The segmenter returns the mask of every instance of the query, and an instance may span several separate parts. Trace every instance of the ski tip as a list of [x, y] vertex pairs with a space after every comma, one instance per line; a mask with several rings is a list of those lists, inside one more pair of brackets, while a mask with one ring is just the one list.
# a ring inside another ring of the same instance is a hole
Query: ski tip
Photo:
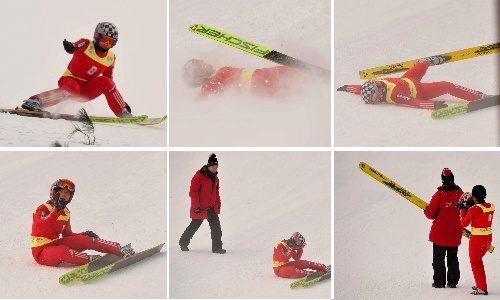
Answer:
[[367, 164], [366, 163], [362, 161], [362, 162], [359, 163], [359, 167], [360, 169], [364, 169], [365, 168]]

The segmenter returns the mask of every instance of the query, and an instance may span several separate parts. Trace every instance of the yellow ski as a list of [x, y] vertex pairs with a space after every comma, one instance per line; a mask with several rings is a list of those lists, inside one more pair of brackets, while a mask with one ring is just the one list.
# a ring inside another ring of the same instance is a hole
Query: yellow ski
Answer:
[[193, 24], [187, 29], [192, 32], [217, 41], [244, 51], [265, 59], [269, 60], [282, 65], [294, 68], [327, 78], [331, 76], [330, 71], [313, 65], [279, 52], [272, 49], [221, 30], [204, 24]]
[[[423, 200], [401, 186], [371, 166], [364, 162], [360, 162], [359, 167], [362, 171], [369, 175], [373, 178], [386, 186], [398, 194], [423, 210], [427, 209], [428, 203]], [[462, 235], [466, 237], [470, 239], [471, 233], [467, 228], [462, 228]], [[494, 249], [494, 245], [490, 245], [488, 252], [492, 253]]]
[[[461, 60], [478, 57], [495, 53], [500, 52], [500, 42], [495, 42], [495, 43], [464, 49], [437, 55], [433, 56], [441, 56], [446, 59], [444, 63], [448, 63], [455, 62]], [[414, 59], [408, 61], [391, 64], [373, 68], [359, 71], [360, 79], [369, 79], [373, 78], [386, 76], [392, 74], [406, 71], [415, 65], [418, 59]], [[424, 58], [420, 58], [423, 60]]]

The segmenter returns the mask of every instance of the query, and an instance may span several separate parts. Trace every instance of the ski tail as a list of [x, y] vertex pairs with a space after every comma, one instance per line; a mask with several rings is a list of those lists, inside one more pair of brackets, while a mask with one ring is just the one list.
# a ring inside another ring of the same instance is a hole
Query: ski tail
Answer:
[[123, 258], [117, 261], [102, 268], [96, 270], [92, 272], [89, 272], [81, 276], [80, 280], [85, 283], [93, 281], [103, 277], [111, 273], [126, 267], [152, 256], [160, 252], [162, 247], [163, 247], [164, 243], [163, 243], [156, 246], [146, 250], [137, 253], [133, 255], [126, 258]]
[[486, 108], [495, 106], [500, 104], [500, 95], [496, 95], [475, 101], [472, 101], [465, 103], [450, 106], [433, 111], [431, 115], [432, 119], [443, 119], [457, 116], [469, 113], [470, 112], [480, 110]]

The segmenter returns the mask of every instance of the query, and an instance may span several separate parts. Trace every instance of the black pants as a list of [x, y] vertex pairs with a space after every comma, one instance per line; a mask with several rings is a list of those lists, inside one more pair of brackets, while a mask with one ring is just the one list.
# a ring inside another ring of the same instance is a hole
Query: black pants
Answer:
[[[457, 285], [459, 281], [460, 277], [459, 263], [457, 255], [458, 251], [458, 247], [442, 246], [433, 243], [433, 264], [434, 274], [433, 278], [436, 286], [445, 286], [446, 282], [451, 285]], [[446, 275], [445, 257], [447, 253], [447, 263], [448, 271]]]
[[[222, 233], [220, 223], [218, 216], [215, 212], [214, 208], [210, 208], [207, 212], [209, 225], [211, 230], [212, 247], [212, 251], [218, 250], [222, 248], [222, 240], [221, 242]], [[192, 238], [203, 222], [203, 219], [199, 220], [200, 219], [193, 219], [182, 235], [178, 243], [182, 246], [188, 246]]]

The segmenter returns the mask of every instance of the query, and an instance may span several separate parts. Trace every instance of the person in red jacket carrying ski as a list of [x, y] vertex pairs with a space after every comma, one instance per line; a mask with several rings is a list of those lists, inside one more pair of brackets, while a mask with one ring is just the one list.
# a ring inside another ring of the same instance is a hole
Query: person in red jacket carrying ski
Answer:
[[[309, 273], [304, 269], [310, 269], [325, 272], [330, 272], [330, 266], [305, 260], [301, 260], [301, 255], [302, 257], [304, 247], [306, 246], [305, 239], [299, 232], [295, 232], [289, 239], [285, 239], [279, 242], [274, 246], [273, 261], [273, 269], [276, 276], [286, 278], [299, 278], [307, 276]], [[293, 262], [289, 260], [293, 258]]]
[[109, 241], [101, 239], [93, 231], [87, 231], [79, 233], [74, 233], [71, 228], [70, 221], [70, 212], [67, 206], [73, 198], [75, 191], [75, 185], [70, 179], [58, 179], [51, 185], [50, 194], [50, 200], [36, 207], [33, 213], [33, 219], [31, 237], [31, 244], [32, 254], [36, 262], [42, 265], [54, 266], [64, 262], [79, 265], [86, 264], [100, 257], [99, 255], [89, 255], [83, 252], [85, 250], [94, 250], [105, 253], [109, 253], [123, 257], [127, 257], [134, 254], [134, 250], [129, 246], [121, 247], [119, 243]]
[[124, 100], [117, 88], [113, 80], [113, 72], [116, 58], [114, 52], [110, 49], [115, 46], [118, 40], [118, 32], [117, 28], [114, 24], [107, 22], [101, 22], [96, 26], [93, 41], [83, 38], [73, 43], [66, 40], [62, 41], [65, 51], [73, 56], [67, 68], [58, 82], [59, 88], [34, 95], [28, 99], [23, 101], [22, 108], [32, 111], [43, 111], [47, 108], [53, 106], [70, 99], [85, 102], [93, 100], [102, 94], [106, 97], [107, 102], [110, 108], [117, 117], [133, 117], [130, 106]]
[[[448, 287], [455, 288], [460, 278], [460, 273], [458, 257], [458, 247], [461, 243], [461, 236], [462, 227], [459, 214], [455, 207], [463, 193], [460, 187], [454, 183], [454, 175], [450, 169], [444, 168], [441, 174], [442, 185], [437, 188], [438, 190], [432, 197], [429, 205], [424, 212], [425, 216], [429, 219], [434, 219], [429, 235], [429, 239], [433, 244], [433, 261], [432, 265], [434, 271], [432, 287], [439, 288], [444, 288], [446, 283]], [[446, 272], [445, 257], [447, 255], [447, 262], [448, 272]]]
[[443, 100], [430, 100], [443, 95], [448, 94], [467, 101], [474, 101], [485, 98], [489, 96], [477, 91], [446, 81], [426, 83], [421, 82], [429, 66], [441, 64], [444, 62], [444, 58], [440, 56], [433, 56], [424, 60], [420, 60], [400, 78], [395, 78], [373, 79], [367, 81], [362, 85], [345, 85], [337, 89], [337, 91], [344, 91], [356, 94], [361, 94], [363, 99], [366, 104], [372, 104], [385, 103], [406, 105], [417, 108], [429, 109], [433, 110], [443, 108], [448, 106]]
[[248, 69], [229, 67], [223, 67], [217, 70], [211, 65], [197, 59], [191, 59], [183, 65], [182, 76], [185, 83], [191, 87], [201, 87], [200, 97], [206, 97], [210, 95], [221, 95], [229, 91], [244, 94], [248, 94], [267, 97], [278, 97], [287, 95], [296, 86], [295, 81], [300, 78], [300, 73], [294, 69], [284, 66], [256, 69]]
[[477, 295], [488, 295], [486, 277], [484, 266], [482, 258], [485, 255], [492, 243], [492, 224], [495, 207], [492, 203], [485, 202], [486, 194], [486, 189], [481, 185], [477, 185], [472, 188], [472, 193], [468, 195], [464, 195], [464, 201], [460, 203], [456, 207], [460, 209], [461, 225], [464, 227], [471, 225], [471, 236], [469, 242], [469, 255], [472, 271], [477, 285], [471, 288], [474, 290], [470, 294]]
[[191, 199], [191, 203], [190, 212], [191, 222], [182, 235], [179, 241], [180, 246], [182, 251], [189, 251], [188, 244], [205, 219], [207, 219], [211, 230], [212, 248], [213, 253], [223, 254], [227, 252], [222, 247], [222, 232], [219, 217], [221, 206], [221, 201], [219, 193], [218, 164], [217, 156], [213, 153], [209, 156], [208, 163], [195, 173], [191, 181], [190, 190], [189, 195]]

